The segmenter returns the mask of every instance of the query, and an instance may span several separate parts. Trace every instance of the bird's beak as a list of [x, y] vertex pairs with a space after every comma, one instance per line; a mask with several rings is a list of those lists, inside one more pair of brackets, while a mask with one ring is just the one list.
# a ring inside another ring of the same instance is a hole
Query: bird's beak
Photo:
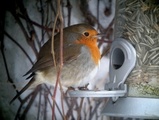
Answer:
[[99, 34], [92, 36], [97, 38], [98, 38], [98, 39], [102, 37], [106, 37], [106, 34], [97, 33]]
[[106, 35], [107, 34], [103, 34], [99, 33], [96, 35], [96, 37], [100, 43], [100, 41], [107, 43], [112, 43], [112, 41], [107, 38]]

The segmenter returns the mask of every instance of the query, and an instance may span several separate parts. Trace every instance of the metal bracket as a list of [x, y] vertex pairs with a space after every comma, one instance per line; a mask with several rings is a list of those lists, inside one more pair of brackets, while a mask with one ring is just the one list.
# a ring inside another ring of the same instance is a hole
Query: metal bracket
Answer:
[[105, 106], [101, 113], [101, 115], [105, 116], [122, 117], [134, 118], [136, 120], [135, 118], [148, 119], [155, 119], [159, 120], [159, 99], [155, 98], [145, 98], [129, 97], [120, 97], [114, 104], [110, 99], [108, 102]]
[[69, 91], [70, 96], [73, 97], [113, 97], [114, 98], [124, 96], [127, 92], [127, 87], [125, 83], [124, 85], [124, 89], [122, 90], [115, 90], [107, 91], [109, 90], [95, 91], [89, 91], [91, 90], [85, 91], [77, 90], [73, 91]]

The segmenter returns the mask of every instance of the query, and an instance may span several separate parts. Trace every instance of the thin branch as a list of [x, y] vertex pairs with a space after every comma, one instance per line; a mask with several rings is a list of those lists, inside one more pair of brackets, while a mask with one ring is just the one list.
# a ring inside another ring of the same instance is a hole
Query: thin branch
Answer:
[[[55, 56], [54, 47], [54, 38], [55, 28], [58, 16], [59, 16], [59, 12], [57, 9], [57, 13], [54, 21], [53, 27], [52, 36], [51, 48], [51, 52], [53, 59], [54, 66], [57, 71], [56, 61], [54, 60], [56, 60]], [[55, 103], [53, 100], [53, 104], [52, 115], [52, 120], [54, 120], [55, 112], [54, 114], [55, 110]], [[52, 98], [55, 99], [56, 94], [57, 84], [58, 83], [57, 81], [54, 89], [53, 96]]]
[[95, 109], [94, 107], [93, 111], [89, 111], [91, 112], [89, 120], [92, 120], [93, 117], [97, 111], [98, 107], [100, 106], [101, 102], [96, 102]]
[[72, 4], [71, 6], [70, 0], [67, 0], [67, 5], [66, 5], [68, 13], [68, 21], [67, 26], [70, 26], [71, 20], [71, 16]]
[[114, 18], [113, 18], [108, 27], [106, 27], [108, 28], [104, 30], [104, 33], [107, 33], [106, 37], [110, 36], [109, 32], [111, 32], [111, 29], [114, 23]]
[[[57, 4], [57, 13], [55, 18], [54, 21], [52, 34], [52, 38], [51, 49], [52, 57], [54, 64], [53, 68], [54, 66], [57, 71], [56, 61], [54, 60], [56, 60], [55, 57], [54, 44], [54, 35], [55, 37], [54, 33], [57, 20], [60, 13], [59, 12], [59, 8], [60, 10], [59, 6], [60, 7], [58, 3]], [[51, 98], [55, 99], [56, 95], [57, 88], [58, 84], [58, 76], [57, 74], [57, 79], [54, 89], [53, 93], [53, 97]], [[54, 120], [55, 112], [55, 103], [53, 100], [53, 104], [52, 115], [52, 120]], [[60, 0], [56, 1], [59, 2], [59, 1]]]
[[[48, 93], [44, 93], [44, 118], [42, 119], [47, 120], [47, 111], [48, 101], [47, 103], [48, 99], [47, 101], [48, 97], [49, 94]], [[45, 92], [46, 92], [46, 91], [45, 90]]]
[[[63, 16], [61, 10], [60, 2], [62, 1], [58, 0], [57, 3], [57, 14], [55, 19], [57, 22], [57, 18], [59, 18], [60, 22], [60, 62], [59, 69], [57, 74], [57, 78], [54, 90], [53, 99], [57, 98], [56, 97], [56, 95], [58, 84], [60, 85], [61, 94], [62, 95], [63, 95], [62, 86], [60, 80], [61, 72], [63, 65]], [[61, 98], [61, 102], [63, 114], [64, 119], [66, 119], [64, 114], [64, 110], [63, 99], [62, 100]], [[54, 112], [55, 108], [55, 104], [53, 103], [52, 118], [53, 120], [54, 118], [54, 116], [55, 112], [54, 114], [55, 110]], [[53, 47], [54, 47], [53, 44], [52, 45], [52, 54], [53, 52], [54, 54]], [[54, 62], [55, 60], [55, 55], [53, 54], [53, 56]], [[55, 21], [54, 26], [53, 30], [55, 27], [56, 22]], [[52, 44], [54, 41], [53, 42], [54, 38], [53, 40], [52, 38]], [[61, 96], [61, 97], [62, 98], [64, 97]], [[54, 37], [53, 35], [52, 37]]]
[[33, 94], [30, 100], [23, 113], [20, 119], [20, 120], [24, 120], [26, 117], [26, 115], [31, 107], [40, 89], [40, 86], [37, 86], [36, 89], [35, 89]]
[[[62, 118], [64, 119], [62, 120], [65, 120], [63, 115], [55, 99], [53, 98], [52, 97], [53, 101], [54, 105], [55, 105], [60, 113]], [[54, 113], [53, 119], [54, 120], [54, 116], [55, 118], [56, 116]], [[53, 107], [54, 107], [54, 106], [53, 105]], [[55, 119], [55, 120], [56, 120], [57, 119]]]
[[[0, 46], [2, 54], [2, 58], [4, 62], [5, 69], [7, 74], [8, 81], [11, 83], [12, 83], [13, 88], [15, 89], [18, 94], [18, 90], [17, 90], [15, 85], [13, 81], [10, 76], [8, 66], [6, 60], [6, 58], [4, 52], [4, 39], [2, 39], [1, 42], [1, 48]], [[22, 100], [19, 96], [18, 98], [21, 103]]]
[[29, 21], [30, 19], [26, 9], [25, 8], [24, 3], [23, 5], [23, 1], [19, 0], [17, 0], [17, 4], [19, 8], [21, 13], [23, 14], [26, 19], [26, 23], [28, 28], [28, 30], [30, 34], [31, 39], [32, 41], [30, 42], [33, 42], [35, 48], [34, 38], [35, 36], [35, 39], [39, 48], [41, 47], [40, 44], [40, 42], [35, 31], [34, 27], [33, 26]]
[[[30, 19], [29, 18], [29, 22], [32, 22], [30, 23], [38, 27], [47, 31], [48, 31], [52, 32], [52, 28], [49, 28], [40, 24], [39, 24], [36, 22]], [[17, 14], [19, 17], [26, 20], [24, 16], [20, 14]], [[56, 28], [55, 31], [56, 32], [57, 32]]]
[[14, 120], [17, 120], [19, 118], [20, 120], [20, 112], [23, 106], [26, 102], [34, 93], [34, 91], [32, 92], [23, 99], [19, 107], [15, 117]]
[[[39, 99], [38, 106], [37, 119], [37, 120], [41, 119], [38, 117], [40, 117], [40, 113], [41, 105], [41, 99], [42, 97], [41, 92], [42, 92], [40, 89], [39, 93]], [[39, 90], [41, 87], [41, 85], [38, 87], [40, 87]]]
[[22, 30], [28, 44], [29, 45], [30, 45], [32, 49], [34, 52], [34, 53], [36, 56], [36, 58], [38, 54], [38, 50], [36, 48], [34, 43], [29, 36], [26, 30], [25, 29], [25, 28], [22, 23], [18, 16], [14, 14], [12, 14], [19, 25], [21, 29]]
[[97, 29], [99, 29], [99, 0], [97, 2]]
[[19, 47], [24, 54], [29, 60], [32, 65], [35, 63], [31, 60], [31, 58], [30, 57], [21, 45], [15, 40], [14, 41], [14, 37], [13, 39], [5, 30], [4, 33], [13, 43], [14, 43]]
[[[40, 7], [41, 19], [41, 25], [44, 25], [44, 13], [43, 4], [43, 0], [40, 0]], [[45, 30], [41, 29], [41, 41], [39, 42], [44, 42], [44, 38], [43, 33], [44, 35], [44, 31]]]
[[78, 113], [77, 120], [80, 120], [81, 118], [81, 112], [84, 99], [85, 98], [81, 98], [80, 105], [78, 111]]
[[55, 29], [56, 25], [59, 14], [59, 11], [57, 9], [57, 13], [55, 18], [54, 21], [52, 33], [52, 37], [51, 48], [51, 52], [53, 59], [54, 66], [57, 71], [57, 69], [56, 61], [54, 60], [56, 60], [55, 56], [54, 47], [54, 43]]
[[52, 3], [51, 4], [52, 0], [50, 0], [50, 5], [53, 12], [55, 16], [57, 15], [56, 11]]
[[[69, 108], [66, 114], [66, 117], [68, 120], [71, 115], [72, 119], [75, 119], [72, 117], [74, 117], [72, 113], [73, 113], [72, 110], [73, 112], [73, 108], [77, 103], [77, 98], [66, 98], [65, 100], [68, 107]], [[69, 104], [69, 102], [70, 102], [70, 103]]]
[[66, 120], [66, 118], [64, 110], [64, 96], [63, 92], [64, 94], [60, 80], [62, 70], [63, 64], [63, 26], [64, 28], [63, 24], [64, 20], [63, 22], [63, 17], [60, 7], [60, 0], [58, 0], [59, 8], [59, 14], [60, 24], [61, 22], [60, 27], [60, 63], [59, 72], [59, 76], [58, 77], [60, 78], [57, 78], [57, 82], [59, 82], [61, 94], [61, 101], [62, 109], [64, 117], [64, 120]]
[[22, 102], [19, 107], [17, 112], [16, 113], [14, 120], [18, 120], [19, 117], [20, 119], [20, 112], [23, 106]]
[[[47, 88], [49, 87], [45, 84], [45, 88], [47, 89], [44, 91], [50, 94], [50, 96], [53, 96], [51, 92], [51, 88]], [[56, 102], [55, 100], [55, 104], [57, 109], [61, 116], [63, 116], [61, 111], [59, 107]], [[47, 100], [51, 108], [53, 109], [53, 107], [49, 98], [47, 96]], [[53, 98], [53, 100], [54, 100], [54, 99]], [[56, 116], [55, 115], [55, 117], [56, 117]]]

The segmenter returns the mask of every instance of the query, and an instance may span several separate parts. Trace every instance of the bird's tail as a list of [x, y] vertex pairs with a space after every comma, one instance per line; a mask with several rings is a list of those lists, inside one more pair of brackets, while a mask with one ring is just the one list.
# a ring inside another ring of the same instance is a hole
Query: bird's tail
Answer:
[[32, 85], [35, 81], [34, 77], [21, 89], [23, 90], [20, 90], [17, 94], [10, 102], [10, 104], [16, 99], [19, 97], [20, 97], [21, 94]]

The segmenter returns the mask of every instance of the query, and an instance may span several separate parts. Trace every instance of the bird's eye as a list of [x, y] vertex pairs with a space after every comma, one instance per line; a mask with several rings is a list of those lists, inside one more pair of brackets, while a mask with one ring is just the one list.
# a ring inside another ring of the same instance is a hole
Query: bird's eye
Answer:
[[89, 32], [84, 32], [85, 37], [86, 36], [89, 36]]

